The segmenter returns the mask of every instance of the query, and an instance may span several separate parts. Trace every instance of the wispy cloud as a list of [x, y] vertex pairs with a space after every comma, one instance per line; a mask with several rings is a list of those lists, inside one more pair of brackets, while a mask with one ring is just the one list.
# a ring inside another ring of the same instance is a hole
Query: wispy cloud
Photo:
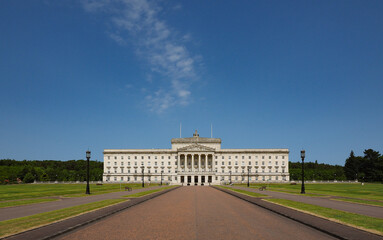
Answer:
[[[92, 13], [105, 13], [113, 26], [114, 32], [108, 35], [120, 45], [132, 44], [135, 47], [136, 53], [140, 58], [144, 59], [149, 67], [147, 75], [150, 75], [150, 81], [154, 82], [153, 74], [155, 74], [165, 81], [158, 81], [156, 89], [146, 92], [145, 98], [150, 110], [155, 112], [160, 113], [173, 106], [189, 104], [191, 94], [190, 85], [197, 78], [196, 69], [196, 65], [197, 57], [192, 56], [185, 45], [185, 40], [189, 39], [190, 35], [186, 34], [182, 36], [170, 28], [165, 21], [160, 19], [159, 14], [162, 10], [152, 2], [145, 0], [84, 0], [83, 5], [85, 10]], [[179, 4], [175, 9], [181, 9]], [[165, 82], [165, 84], [159, 84], [159, 82]]]

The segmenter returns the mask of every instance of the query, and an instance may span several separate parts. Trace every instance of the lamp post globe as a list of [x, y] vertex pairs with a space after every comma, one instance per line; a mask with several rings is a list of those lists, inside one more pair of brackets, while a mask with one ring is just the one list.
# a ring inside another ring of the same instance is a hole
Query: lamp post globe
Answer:
[[91, 151], [87, 150], [86, 152], [87, 164], [87, 183], [86, 190], [86, 194], [90, 194], [89, 179], [89, 162], [91, 155]]
[[305, 194], [304, 178], [304, 162], [305, 154], [305, 150], [301, 150], [302, 167], [302, 181], [301, 190], [301, 194]]

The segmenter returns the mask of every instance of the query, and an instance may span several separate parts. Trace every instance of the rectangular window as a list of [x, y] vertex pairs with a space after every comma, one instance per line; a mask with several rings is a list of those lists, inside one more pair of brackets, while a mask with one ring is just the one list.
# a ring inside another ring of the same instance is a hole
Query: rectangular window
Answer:
[[130, 156], [128, 156], [129, 161], [130, 160]]
[[171, 162], [169, 160], [168, 165], [171, 165]]
[[276, 160], [275, 165], [278, 165], [278, 161], [277, 162]]
[[238, 156], [235, 156], [235, 159], [238, 159]]
[[114, 162], [114, 165], [117, 165], [117, 162]]
[[285, 156], [282, 156], [282, 159], [285, 159]]
[[162, 167], [164, 164], [163, 160], [161, 163]]
[[161, 159], [164, 159], [164, 156], [161, 156]]
[[116, 160], [117, 158], [115, 155], [114, 159]]
[[144, 156], [141, 156], [142, 161], [144, 158]]
[[238, 163], [239, 162], [235, 161], [235, 165], [238, 165]]
[[244, 156], [242, 156], [242, 159], [244, 159]]
[[168, 156], [168, 160], [169, 159], [172, 157]]
[[110, 156], [106, 157], [109, 159], [107, 160], [110, 160]]
[[264, 161], [262, 161], [262, 165], [264, 165]]
[[257, 162], [256, 160], [255, 165], [258, 165], [258, 161]]
[[231, 165], [231, 161], [230, 162], [229, 160], [228, 165]]
[[124, 162], [121, 162], [121, 166], [125, 165], [124, 164]]
[[157, 159], [157, 156], [155, 156], [155, 159]]
[[150, 159], [150, 156], [148, 156], [148, 159]]
[[251, 165], [251, 161], [249, 161], [248, 165]]
[[222, 156], [222, 159], [224, 159], [224, 156]]
[[124, 159], [122, 155], [121, 157], [122, 161]]
[[231, 156], [229, 156], [229, 159], [231, 159]]
[[155, 166], [157, 166], [157, 162], [155, 162]]
[[134, 159], [137, 159], [137, 156], [135, 156]]
[[218, 161], [215, 161], [215, 165], [218, 165]]
[[249, 159], [251, 159], [251, 156], [249, 156]]
[[224, 165], [224, 161], [222, 161], [222, 165]]
[[278, 156], [276, 156], [276, 159], [278, 159]]
[[269, 156], [269, 159], [271, 159], [271, 156]]
[[264, 159], [264, 156], [262, 156], [262, 159]]

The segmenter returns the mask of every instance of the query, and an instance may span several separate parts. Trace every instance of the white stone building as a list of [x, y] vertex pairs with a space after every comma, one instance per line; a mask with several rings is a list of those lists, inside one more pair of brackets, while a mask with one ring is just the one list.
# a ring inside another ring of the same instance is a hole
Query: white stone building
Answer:
[[239, 183], [247, 183], [248, 179], [251, 183], [260, 182], [284, 182], [289, 181], [289, 171], [288, 167], [289, 155], [289, 149], [221, 149], [221, 139], [217, 138], [206, 138], [200, 137], [196, 130], [192, 137], [188, 138], [175, 138], [171, 140], [172, 149], [104, 149], [104, 170], [103, 181], [110, 182], [118, 182], [141, 183], [143, 178], [145, 183], [160, 183], [162, 178], [162, 183], [177, 184], [204, 185], [208, 184]]

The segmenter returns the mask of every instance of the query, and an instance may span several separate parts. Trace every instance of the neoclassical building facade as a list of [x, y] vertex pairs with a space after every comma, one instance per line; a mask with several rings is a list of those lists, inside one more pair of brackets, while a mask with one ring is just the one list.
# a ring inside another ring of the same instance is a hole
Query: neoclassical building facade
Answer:
[[289, 155], [289, 149], [221, 149], [221, 139], [200, 137], [197, 131], [189, 138], [173, 138], [171, 141], [172, 149], [104, 149], [104, 168], [103, 181], [112, 182], [147, 183], [161, 183], [191, 185], [221, 184], [236, 183], [247, 183], [248, 179], [251, 183], [260, 182], [285, 182], [289, 181], [289, 171], [288, 167]]

